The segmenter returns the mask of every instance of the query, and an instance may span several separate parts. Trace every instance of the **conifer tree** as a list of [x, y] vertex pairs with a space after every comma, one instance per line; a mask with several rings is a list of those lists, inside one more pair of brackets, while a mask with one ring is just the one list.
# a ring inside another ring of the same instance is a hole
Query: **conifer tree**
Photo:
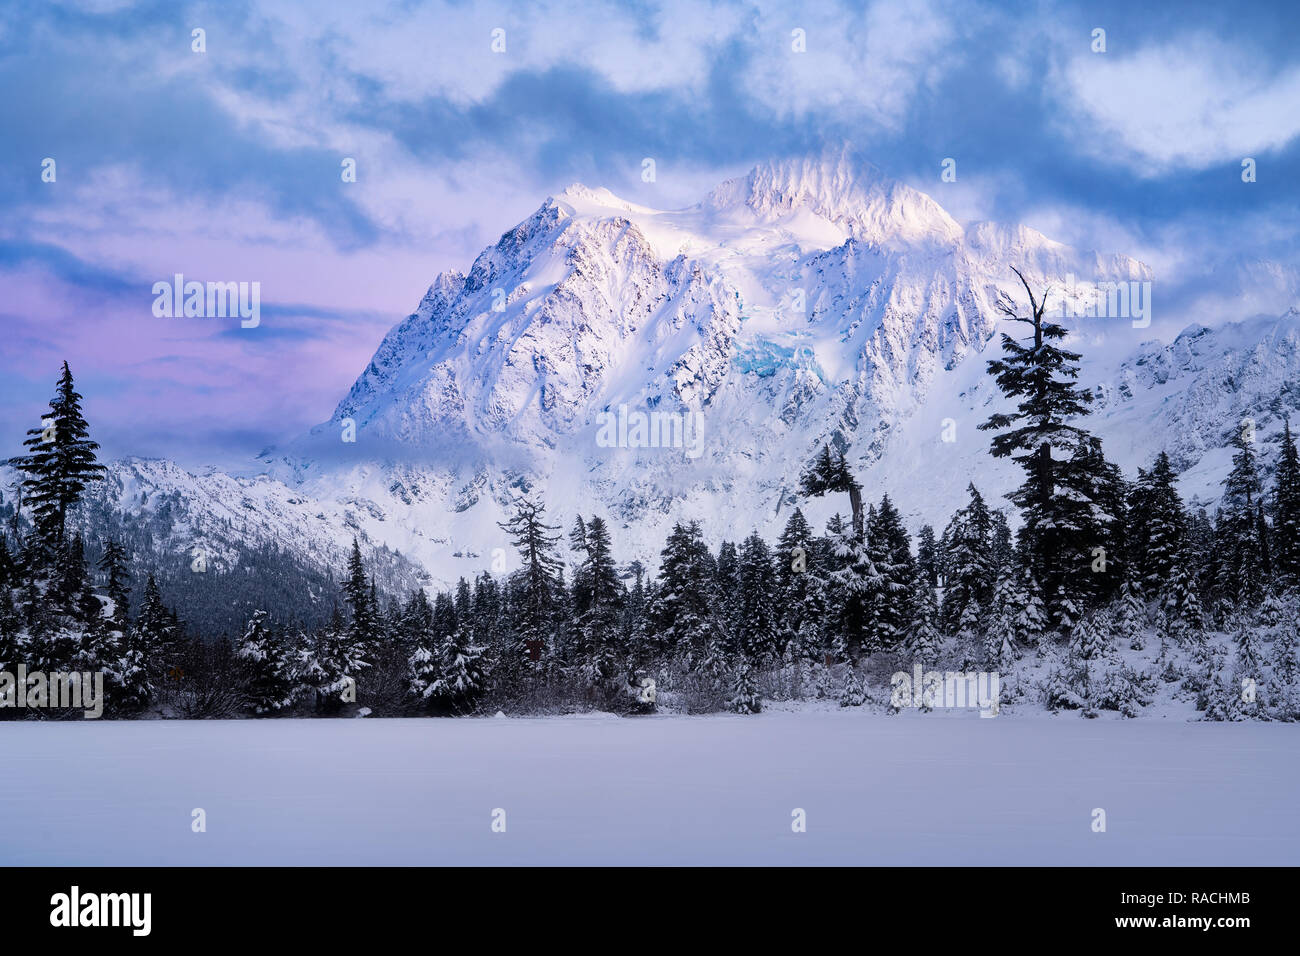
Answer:
[[144, 662], [151, 678], [159, 681], [177, 662], [178, 644], [181, 638], [175, 617], [163, 602], [153, 575], [149, 574], [143, 593], [140, 610], [132, 632], [132, 643], [144, 653]]
[[1022, 317], [1012, 305], [1004, 302], [999, 308], [1009, 320], [1030, 326], [1030, 338], [1024, 345], [1005, 332], [1002, 337], [1003, 358], [989, 361], [988, 368], [1004, 395], [1019, 400], [1014, 413], [996, 413], [978, 427], [1000, 431], [991, 444], [994, 457], [1010, 457], [1024, 469], [1025, 482], [1009, 496], [1024, 512], [1021, 535], [1031, 570], [1050, 597], [1048, 613], [1058, 625], [1068, 612], [1061, 606], [1079, 586], [1096, 542], [1090, 539], [1091, 524], [1099, 517], [1091, 496], [1097, 484], [1099, 441], [1071, 421], [1088, 413], [1093, 397], [1090, 391], [1076, 387], [1080, 355], [1057, 344], [1069, 334], [1063, 326], [1045, 319], [1046, 295], [1038, 299], [1023, 274], [1015, 270], [1029, 297], [1030, 314]]
[[755, 714], [761, 712], [761, 702], [754, 679], [753, 670], [749, 662], [742, 657], [735, 668], [731, 695], [727, 700], [728, 709], [737, 714]]
[[856, 666], [850, 661], [846, 667], [845, 683], [840, 700], [841, 707], [858, 707], [865, 703], [866, 695], [858, 675]]
[[1070, 648], [1074, 655], [1081, 661], [1092, 661], [1102, 656], [1105, 648], [1104, 639], [1097, 626], [1096, 617], [1089, 615], [1079, 620], [1071, 633]]
[[430, 646], [434, 639], [431, 631], [415, 641], [408, 658], [408, 682], [410, 695], [421, 703], [428, 704], [433, 700], [442, 673], [440, 658], [435, 648]]
[[99, 562], [98, 567], [106, 574], [105, 591], [112, 604], [110, 619], [118, 630], [125, 631], [128, 616], [129, 586], [130, 575], [128, 571], [126, 553], [122, 545], [115, 541], [109, 541], [105, 546]]
[[914, 662], [925, 664], [934, 662], [941, 637], [937, 629], [938, 606], [934, 588], [930, 584], [929, 576], [923, 568], [918, 568], [918, 575], [914, 585], [914, 592], [912, 601], [913, 617], [907, 640], [907, 649]]
[[1183, 559], [1189, 544], [1187, 514], [1176, 488], [1176, 480], [1168, 454], [1162, 451], [1157, 457], [1150, 472], [1141, 472], [1132, 494], [1135, 531], [1134, 551], [1144, 592], [1156, 596], [1165, 595], [1174, 578], [1175, 570]]
[[556, 619], [556, 609], [562, 564], [555, 550], [558, 539], [555, 527], [545, 523], [545, 510], [542, 504], [521, 496], [515, 503], [513, 516], [499, 526], [508, 534], [519, 555], [521, 566], [511, 576], [514, 643], [511, 667], [540, 675], [550, 668]]
[[1274, 481], [1273, 562], [1276, 578], [1283, 588], [1300, 588], [1300, 457], [1287, 418], [1284, 428], [1281, 451]]
[[249, 671], [249, 680], [247, 692], [249, 706], [256, 714], [268, 714], [284, 710], [294, 702], [295, 679], [292, 656], [282, 637], [271, 631], [267, 623], [267, 611], [255, 610], [236, 649], [236, 656], [244, 662]]
[[622, 645], [625, 649], [629, 681], [641, 676], [656, 663], [649, 633], [648, 611], [650, 597], [645, 578], [644, 568], [640, 561], [632, 561], [629, 568], [633, 576], [633, 586], [628, 589], [621, 616]]
[[582, 678], [588, 686], [595, 687], [610, 679], [621, 669], [625, 655], [620, 643], [620, 614], [624, 595], [612, 553], [612, 544], [605, 521], [598, 516], [592, 518], [575, 543], [582, 549], [583, 560], [575, 575], [575, 595], [581, 592], [581, 598], [575, 602], [577, 645], [576, 663]]
[[776, 574], [770, 550], [761, 536], [755, 530], [743, 543], [739, 554], [738, 575], [738, 601], [739, 609], [737, 641], [739, 651], [757, 666], [773, 661], [778, 657], [778, 630]]
[[351, 612], [345, 637], [348, 647], [343, 653], [349, 660], [364, 661], [368, 666], [374, 663], [382, 629], [379, 609], [376, 604], [371, 583], [366, 574], [358, 542], [354, 536], [342, 589], [343, 597]]
[[662, 551], [656, 595], [651, 604], [650, 614], [656, 650], [659, 656], [679, 657], [689, 671], [694, 664], [704, 660], [709, 643], [718, 641], [718, 629], [714, 616], [715, 580], [707, 548], [697, 522], [686, 524], [676, 523]]
[[143, 708], [152, 702], [159, 682], [174, 664], [176, 637], [174, 619], [163, 603], [154, 576], [150, 573], [143, 591], [139, 614], [123, 645], [122, 657], [116, 668], [124, 703], [128, 708]]
[[97, 443], [89, 439], [89, 429], [81, 409], [82, 396], [76, 392], [71, 372], [65, 360], [54, 398], [49, 403], [50, 413], [43, 419], [40, 427], [30, 429], [24, 445], [30, 452], [10, 461], [25, 476], [22, 484], [27, 504], [31, 507], [38, 536], [55, 553], [64, 544], [67, 511], [80, 500], [88, 483], [98, 480], [105, 469], [96, 459]]
[[1273, 688], [1276, 716], [1284, 720], [1300, 720], [1300, 661], [1297, 657], [1297, 650], [1300, 645], [1300, 622], [1293, 617], [1288, 621], [1283, 623], [1274, 645], [1274, 657], [1272, 662]]
[[311, 688], [316, 695], [318, 706], [326, 712], [334, 712], [343, 702], [354, 702], [358, 683], [362, 675], [371, 665], [360, 653], [361, 649], [354, 641], [351, 621], [347, 622], [335, 605], [328, 625], [318, 632], [312, 646], [303, 649], [299, 666], [300, 680]]
[[401, 646], [410, 651], [433, 627], [433, 609], [423, 588], [416, 588], [402, 610], [401, 619], [397, 632]]
[[1014, 573], [1007, 573], [1000, 578], [994, 592], [989, 623], [984, 639], [985, 661], [994, 671], [1005, 672], [1010, 670], [1015, 660], [1015, 647], [1018, 637], [1020, 622], [1024, 614], [1028, 600]]
[[1116, 618], [1117, 640], [1127, 642], [1131, 650], [1140, 650], [1145, 647], [1144, 628], [1144, 609], [1139, 590], [1133, 581], [1132, 575], [1127, 575], [1123, 583], [1118, 601], [1118, 612]]
[[796, 646], [792, 655], [795, 661], [816, 657], [823, 652], [823, 626], [827, 614], [824, 572], [810, 527], [801, 510], [796, 508], [788, 520], [778, 543], [775, 556], [776, 571], [777, 611], [779, 620], [778, 647], [783, 655], [792, 644]]
[[1027, 646], [1033, 646], [1038, 644], [1047, 631], [1049, 624], [1046, 611], [1038, 583], [1028, 571], [1023, 571], [1025, 582], [1022, 591], [1024, 598], [1024, 605], [1017, 629], [1020, 641]]
[[860, 485], [852, 475], [843, 450], [833, 455], [828, 445], [823, 445], [822, 450], [801, 475], [800, 483], [803, 494], [809, 497], [817, 497], [833, 492], [847, 492], [850, 498], [853, 534], [859, 541], [864, 536], [865, 528]]
[[942, 609], [942, 625], [951, 633], [958, 628], [967, 604], [974, 603], [982, 607], [991, 604], [997, 573], [992, 554], [993, 519], [980, 493], [972, 483], [968, 487], [970, 502], [952, 517], [940, 540], [940, 550], [945, 587]]
[[1224, 480], [1216, 535], [1220, 556], [1218, 579], [1214, 583], [1215, 592], [1222, 600], [1233, 601], [1243, 606], [1254, 605], [1263, 595], [1265, 559], [1260, 538], [1256, 508], [1262, 490], [1254, 444], [1254, 425], [1246, 420], [1233, 434], [1231, 445], [1236, 449], [1231, 470]]
[[869, 510], [868, 527], [868, 550], [874, 567], [879, 576], [879, 583], [874, 592], [871, 616], [874, 646], [889, 649], [897, 646], [906, 635], [913, 614], [910, 604], [917, 565], [911, 553], [909, 536], [903, 526], [900, 514], [886, 495], [882, 498], [879, 508]]
[[741, 617], [740, 603], [739, 553], [735, 543], [724, 540], [719, 548], [713, 572], [714, 582], [713, 587], [716, 602], [715, 615], [718, 626], [725, 636], [724, 642], [729, 651], [734, 653], [738, 646]]
[[446, 700], [455, 713], [470, 713], [486, 688], [486, 676], [482, 662], [482, 647], [472, 643], [469, 626], [462, 625], [444, 644], [441, 653], [442, 667], [441, 676], [435, 686], [435, 693]]
[[939, 563], [938, 545], [933, 528], [927, 523], [919, 530], [917, 542], [917, 567], [925, 576], [931, 588], [937, 588], [939, 581], [938, 577]]

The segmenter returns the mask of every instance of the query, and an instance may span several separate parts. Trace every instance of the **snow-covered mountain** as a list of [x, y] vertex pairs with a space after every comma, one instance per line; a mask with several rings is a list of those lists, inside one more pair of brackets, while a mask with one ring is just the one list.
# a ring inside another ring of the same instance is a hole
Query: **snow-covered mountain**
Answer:
[[[1150, 281], [1150, 269], [1132, 258], [1069, 249], [1024, 226], [957, 222], [934, 201], [846, 151], [766, 164], [719, 186], [695, 206], [667, 212], [625, 202], [607, 191], [576, 185], [553, 197], [479, 256], [467, 271], [439, 274], [414, 312], [391, 330], [326, 425], [260, 460], [258, 479], [203, 478], [239, 499], [251, 521], [325, 554], [355, 533], [412, 557], [442, 586], [488, 567], [496, 548], [513, 557], [498, 523], [512, 493], [540, 490], [556, 522], [567, 526], [576, 512], [610, 517], [621, 555], [653, 561], [673, 520], [698, 518], [714, 541], [759, 529], [773, 536], [793, 504], [799, 470], [823, 441], [846, 447], [873, 500], [887, 490], [914, 521], [945, 522], [972, 479], [994, 500], [1018, 481], [1013, 469], [987, 455], [989, 435], [974, 428], [1000, 401], [981, 354], [1000, 331], [999, 301], [1026, 304], [1014, 268], [1076, 312], [1105, 297], [1089, 283]], [[1173, 343], [1146, 342], [1129, 317], [1070, 319], [1085, 359], [1083, 379], [1103, 394], [1091, 424], [1129, 475], [1165, 447], [1185, 474], [1185, 490], [1208, 502], [1216, 496], [1231, 422], [1252, 415], [1267, 443], [1284, 408], [1300, 408], [1300, 324], [1294, 311], [1280, 318], [1184, 331]], [[649, 447], [604, 425], [622, 412], [626, 422], [653, 412], [682, 427], [680, 447]], [[169, 469], [136, 464], [132, 482], [171, 481]], [[820, 522], [844, 502], [820, 501], [804, 507]]]

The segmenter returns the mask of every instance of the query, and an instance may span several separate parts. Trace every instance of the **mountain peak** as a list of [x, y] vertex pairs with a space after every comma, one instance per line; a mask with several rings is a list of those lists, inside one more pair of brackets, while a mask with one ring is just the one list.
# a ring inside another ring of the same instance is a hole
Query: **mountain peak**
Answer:
[[761, 162], [744, 178], [729, 180], [710, 193], [702, 205], [720, 211], [746, 209], [760, 220], [779, 220], [805, 212], [837, 224], [854, 237], [867, 242], [888, 245], [895, 241], [910, 243], [921, 241], [960, 242], [963, 228], [931, 197], [887, 176], [847, 144], [812, 155]]

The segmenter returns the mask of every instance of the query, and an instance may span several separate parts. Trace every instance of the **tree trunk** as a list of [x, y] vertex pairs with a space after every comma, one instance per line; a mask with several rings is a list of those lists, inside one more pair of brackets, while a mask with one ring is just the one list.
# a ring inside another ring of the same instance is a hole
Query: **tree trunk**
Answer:
[[849, 490], [852, 512], [852, 518], [854, 531], [858, 540], [862, 540], [864, 533], [864, 528], [863, 513], [861, 491], [856, 485], [850, 485]]

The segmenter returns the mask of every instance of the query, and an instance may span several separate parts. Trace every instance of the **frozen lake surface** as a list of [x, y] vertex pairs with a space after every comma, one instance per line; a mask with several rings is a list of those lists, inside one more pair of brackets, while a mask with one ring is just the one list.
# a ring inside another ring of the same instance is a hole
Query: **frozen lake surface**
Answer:
[[[524, 719], [32, 722], [0, 724], [0, 865], [445, 864], [1155, 864], [1294, 865], [1300, 861], [1300, 728], [1294, 725], [1025, 718], [808, 711], [739, 716], [618, 718], [600, 716]], [[191, 832], [192, 809], [206, 811], [206, 833]], [[807, 833], [792, 833], [793, 809], [806, 812]], [[1093, 808], [1106, 812], [1106, 833], [1092, 832]], [[506, 832], [492, 832], [493, 810], [505, 810]]]

